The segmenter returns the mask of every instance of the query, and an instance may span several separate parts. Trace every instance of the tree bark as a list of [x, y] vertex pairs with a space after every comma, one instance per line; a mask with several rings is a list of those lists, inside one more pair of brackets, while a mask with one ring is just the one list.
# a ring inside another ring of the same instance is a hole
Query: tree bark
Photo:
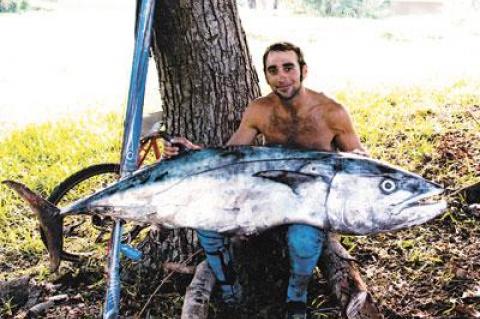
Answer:
[[223, 145], [237, 128], [244, 109], [248, 102], [260, 95], [258, 80], [248, 49], [244, 31], [241, 26], [235, 0], [201, 1], [190, 0], [172, 1], [162, 0], [157, 3], [154, 28], [153, 50], [158, 72], [166, 127], [171, 134], [185, 136], [190, 139], [208, 146], [216, 146]]
[[368, 318], [372, 319], [383, 318], [371, 295], [368, 291], [367, 285], [363, 281], [357, 267], [354, 263], [354, 259], [339, 242], [339, 236], [330, 232], [319, 264], [324, 275], [327, 279], [330, 289], [340, 304], [345, 317], [351, 319], [359, 319]]
[[273, 5], [273, 9], [276, 10], [278, 9], [279, 1], [280, 0], [274, 0]]

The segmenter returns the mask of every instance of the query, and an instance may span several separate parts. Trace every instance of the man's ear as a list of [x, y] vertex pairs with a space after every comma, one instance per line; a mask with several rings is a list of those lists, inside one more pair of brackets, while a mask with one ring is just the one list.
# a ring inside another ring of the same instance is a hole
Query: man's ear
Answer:
[[306, 77], [308, 73], [308, 67], [305, 63], [302, 67], [301, 72], [301, 80], [303, 81]]

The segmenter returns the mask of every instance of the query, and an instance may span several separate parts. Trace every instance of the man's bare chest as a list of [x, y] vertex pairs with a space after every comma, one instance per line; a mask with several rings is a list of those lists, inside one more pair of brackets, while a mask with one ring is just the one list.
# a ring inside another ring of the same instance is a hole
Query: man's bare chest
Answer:
[[261, 128], [261, 132], [264, 136], [267, 143], [272, 144], [279, 144], [298, 147], [326, 150], [332, 150], [332, 145], [334, 134], [322, 117], [308, 115], [304, 116], [292, 113], [293, 114], [281, 115], [272, 113], [264, 123]]

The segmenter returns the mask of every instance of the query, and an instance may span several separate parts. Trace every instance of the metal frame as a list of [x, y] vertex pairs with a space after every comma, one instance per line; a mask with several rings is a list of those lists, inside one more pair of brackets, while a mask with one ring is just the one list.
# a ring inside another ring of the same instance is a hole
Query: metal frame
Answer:
[[[135, 44], [130, 83], [126, 115], [124, 125], [124, 130], [120, 173], [122, 178], [130, 176], [137, 168], [138, 157], [142, 120], [146, 79], [147, 77], [149, 53], [151, 40], [152, 26], [155, 4], [155, 0], [142, 0], [141, 5], [137, 19]], [[120, 253], [129, 249], [121, 243], [122, 227], [122, 220], [116, 220], [110, 241], [110, 245], [108, 263], [108, 279], [105, 304], [104, 303], [103, 318], [119, 318], [120, 294], [121, 287], [120, 276]]]

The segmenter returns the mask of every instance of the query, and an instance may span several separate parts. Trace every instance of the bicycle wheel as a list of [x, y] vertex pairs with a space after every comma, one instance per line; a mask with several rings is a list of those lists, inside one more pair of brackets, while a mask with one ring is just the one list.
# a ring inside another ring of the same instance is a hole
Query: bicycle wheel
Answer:
[[[87, 167], [75, 173], [67, 178], [56, 187], [47, 199], [52, 203], [59, 207], [63, 207], [68, 205], [75, 201], [90, 195], [99, 190], [118, 180], [120, 176], [120, 165], [113, 163], [105, 163]], [[92, 217], [85, 215], [72, 215], [64, 218], [64, 227], [65, 247], [67, 251], [80, 252], [86, 249], [90, 251], [96, 248], [94, 244], [101, 238], [101, 236], [108, 228], [102, 226], [106, 223], [102, 219], [96, 216]], [[41, 233], [43, 242], [45, 243], [43, 232]], [[92, 224], [98, 227], [93, 227], [89, 224]], [[90, 223], [90, 217], [93, 222]]]
[[[75, 173], [56, 186], [53, 191], [47, 199], [47, 200], [56, 205], [61, 206], [65, 203], [69, 203], [77, 199], [81, 198], [82, 195], [86, 195], [106, 186], [110, 183], [118, 180], [120, 172], [120, 165], [113, 163], [107, 163], [103, 164], [100, 164], [87, 167]], [[73, 190], [77, 190], [74, 193]]]

